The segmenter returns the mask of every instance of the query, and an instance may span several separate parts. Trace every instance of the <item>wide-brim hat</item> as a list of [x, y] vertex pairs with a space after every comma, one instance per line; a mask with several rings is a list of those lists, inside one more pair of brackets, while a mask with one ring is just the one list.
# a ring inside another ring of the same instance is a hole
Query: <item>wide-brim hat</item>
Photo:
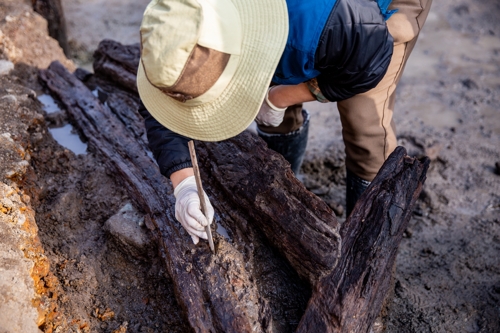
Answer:
[[189, 138], [205, 141], [220, 141], [234, 136], [245, 130], [256, 117], [285, 46], [288, 34], [288, 14], [285, 0], [153, 0], [145, 10], [141, 27], [141, 57], [137, 77], [137, 84], [140, 97], [147, 109], [156, 120], [169, 129]]

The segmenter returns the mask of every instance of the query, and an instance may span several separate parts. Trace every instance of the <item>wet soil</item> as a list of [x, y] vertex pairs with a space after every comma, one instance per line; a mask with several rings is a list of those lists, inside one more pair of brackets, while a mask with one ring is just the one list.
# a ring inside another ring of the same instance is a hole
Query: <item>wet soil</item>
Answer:
[[170, 311], [178, 307], [169, 280], [153, 248], [142, 258], [128, 256], [120, 250], [113, 238], [104, 227], [104, 223], [129, 201], [123, 190], [92, 153], [76, 156], [50, 140], [40, 144], [32, 159], [35, 171], [39, 176], [37, 184], [41, 190], [37, 202], [33, 203], [36, 208], [38, 225], [40, 229], [39, 236], [51, 261], [52, 268], [59, 280], [63, 291], [59, 300], [60, 310], [66, 317], [66, 323], [62, 323], [63, 332], [69, 332], [75, 329], [72, 324], [83, 329], [87, 326], [92, 331], [107, 332], [126, 326], [130, 332], [156, 332], [160, 331], [183, 332], [184, 325], [178, 311]]
[[[54, 321], [57, 332], [185, 332], [185, 325], [175, 300], [171, 283], [160, 261], [153, 243], [148, 241], [137, 253], [128, 251], [104, 224], [130, 201], [124, 191], [103, 166], [102, 162], [90, 150], [85, 154], [76, 155], [58, 143], [48, 134], [51, 121], [41, 122], [39, 134], [30, 150], [32, 167], [30, 181], [22, 185], [31, 195], [31, 205], [35, 210], [40, 239], [50, 263], [51, 269], [58, 281], [57, 293], [58, 315]], [[42, 88], [36, 81], [26, 82], [19, 78], [32, 77], [39, 69], [21, 65], [10, 75], [20, 83], [40, 92]], [[39, 102], [35, 100], [30, 105], [31, 111], [47, 116]], [[139, 227], [141, 233], [147, 233], [147, 229]]]

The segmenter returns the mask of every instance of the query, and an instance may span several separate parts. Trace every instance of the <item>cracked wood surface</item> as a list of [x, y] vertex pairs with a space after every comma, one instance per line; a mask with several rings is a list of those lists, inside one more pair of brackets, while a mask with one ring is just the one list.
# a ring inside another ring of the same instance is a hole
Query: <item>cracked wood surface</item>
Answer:
[[103, 156], [107, 164], [123, 182], [136, 202], [146, 213], [148, 224], [157, 243], [175, 287], [178, 300], [194, 332], [271, 332], [273, 325], [269, 305], [259, 292], [250, 264], [252, 260], [252, 237], [248, 225], [255, 225], [288, 261], [298, 274], [313, 286], [313, 293], [296, 332], [367, 332], [379, 313], [390, 284], [391, 273], [398, 247], [423, 184], [429, 163], [427, 158], [419, 160], [408, 157], [404, 148], [399, 147], [388, 159], [345, 223], [340, 226], [333, 213], [324, 202], [308, 191], [295, 177], [282, 157], [267, 149], [262, 140], [247, 132], [225, 141], [214, 143], [196, 142], [203, 183], [216, 212], [216, 221], [223, 221], [233, 236], [229, 241], [214, 232], [217, 255], [211, 256], [207, 243], [195, 247], [174, 217], [174, 200], [170, 183], [161, 174], [149, 155], [142, 120], [137, 112], [138, 98], [135, 85], [135, 74], [139, 61], [139, 45], [124, 46], [109, 40], [102, 42], [94, 57], [95, 81], [112, 92], [100, 101], [78, 78], [92, 76], [79, 72], [72, 75], [56, 62], [40, 75], [51, 91], [59, 97], [77, 126], [88, 140], [91, 148]]

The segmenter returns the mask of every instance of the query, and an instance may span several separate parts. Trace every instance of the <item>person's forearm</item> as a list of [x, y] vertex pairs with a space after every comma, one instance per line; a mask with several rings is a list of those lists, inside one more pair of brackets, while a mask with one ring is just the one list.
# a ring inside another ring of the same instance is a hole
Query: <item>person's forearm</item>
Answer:
[[175, 189], [178, 184], [188, 177], [194, 175], [194, 171], [193, 168], [185, 168], [172, 173], [170, 176], [170, 179], [174, 188]]
[[269, 101], [274, 105], [279, 108], [284, 108], [293, 105], [316, 100], [315, 96], [311, 93], [305, 83], [301, 83], [297, 85], [282, 85], [274, 86], [269, 92]]

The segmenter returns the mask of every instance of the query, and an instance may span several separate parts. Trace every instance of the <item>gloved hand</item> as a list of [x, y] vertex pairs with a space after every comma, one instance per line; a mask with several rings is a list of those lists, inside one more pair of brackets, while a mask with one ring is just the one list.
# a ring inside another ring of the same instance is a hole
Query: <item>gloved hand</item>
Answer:
[[270, 87], [267, 92], [264, 100], [261, 106], [258, 114], [255, 120], [257, 124], [261, 125], [277, 127], [282, 123], [286, 108], [278, 108], [272, 104], [269, 100], [269, 92], [274, 87]]
[[189, 176], [176, 186], [174, 193], [175, 198], [176, 196], [175, 213], [176, 218], [190, 235], [195, 245], [199, 242], [199, 238], [207, 239], [207, 235], [204, 229], [204, 227], [212, 223], [214, 215], [214, 210], [205, 192], [204, 193], [205, 202], [207, 209], [207, 217], [205, 217], [201, 209], [195, 178], [194, 176]]

